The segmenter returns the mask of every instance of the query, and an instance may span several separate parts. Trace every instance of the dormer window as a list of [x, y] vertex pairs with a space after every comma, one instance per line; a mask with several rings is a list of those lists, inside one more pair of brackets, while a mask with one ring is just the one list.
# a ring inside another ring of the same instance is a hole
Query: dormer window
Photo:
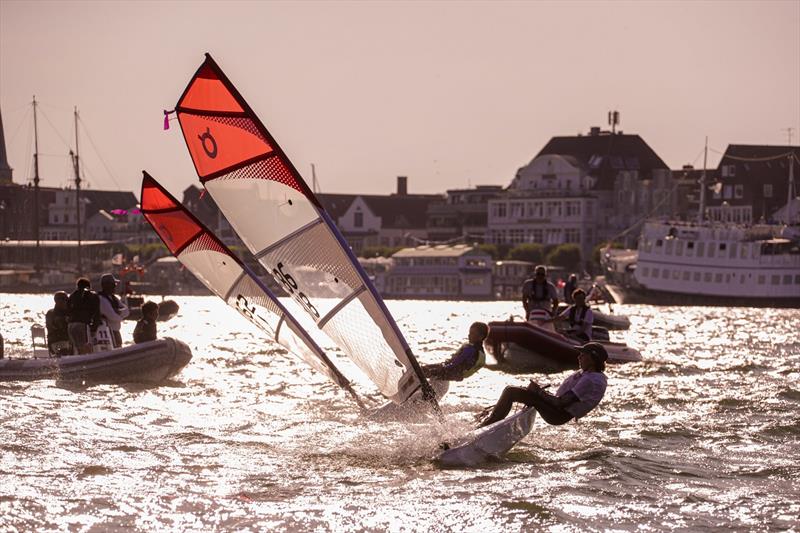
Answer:
[[354, 226], [359, 228], [363, 227], [363, 213], [359, 211], [354, 212]]

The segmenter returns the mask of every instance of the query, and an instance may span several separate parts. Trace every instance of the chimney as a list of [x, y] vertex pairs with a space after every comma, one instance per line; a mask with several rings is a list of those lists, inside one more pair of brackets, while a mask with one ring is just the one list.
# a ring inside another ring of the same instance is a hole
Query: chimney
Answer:
[[408, 178], [405, 176], [397, 176], [397, 196], [406, 196], [408, 193], [407, 188], [407, 184]]
[[592, 136], [599, 136], [600, 134], [600, 127], [594, 126], [592, 127], [590, 127], [589, 135]]

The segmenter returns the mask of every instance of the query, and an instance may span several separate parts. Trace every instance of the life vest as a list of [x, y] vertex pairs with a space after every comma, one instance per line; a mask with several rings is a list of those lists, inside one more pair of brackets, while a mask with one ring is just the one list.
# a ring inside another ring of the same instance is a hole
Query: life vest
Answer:
[[[576, 307], [573, 305], [570, 309], [569, 318], [569, 324], [574, 327], [577, 323], [576, 318]], [[580, 319], [581, 325], [585, 319], [586, 314], [589, 309], [588, 305], [584, 307], [581, 312], [579, 321]]]
[[474, 365], [465, 371], [464, 371], [462, 375], [462, 380], [472, 375], [485, 365], [486, 357], [485, 353], [482, 346], [476, 348], [478, 357]]
[[543, 284], [539, 284], [534, 280], [531, 284], [528, 294], [529, 299], [535, 301], [550, 300], [549, 293], [549, 284], [546, 280]]

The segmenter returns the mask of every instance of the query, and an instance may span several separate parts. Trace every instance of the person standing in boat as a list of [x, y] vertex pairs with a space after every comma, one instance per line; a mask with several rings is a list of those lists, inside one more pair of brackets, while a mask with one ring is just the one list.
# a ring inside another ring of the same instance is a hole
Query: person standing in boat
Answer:
[[604, 372], [608, 355], [602, 344], [591, 342], [579, 347], [578, 361], [580, 369], [564, 380], [554, 395], [545, 391], [543, 387], [533, 381], [526, 387], [507, 386], [489, 415], [480, 423], [479, 427], [487, 426], [505, 418], [515, 402], [535, 408], [548, 425], [562, 425], [573, 419], [581, 419], [599, 404], [605, 393], [607, 385], [607, 379]]
[[554, 321], [567, 321], [568, 327], [564, 333], [568, 336], [572, 337], [582, 342], [589, 342], [592, 337], [593, 314], [591, 309], [586, 303], [586, 293], [581, 289], [576, 289], [572, 294], [574, 304], [565, 309], [561, 314], [551, 319]]
[[73, 348], [69, 340], [68, 327], [68, 295], [63, 291], [59, 291], [54, 294], [54, 308], [46, 312], [45, 319], [48, 347], [51, 355], [69, 355], [73, 353]]
[[159, 312], [158, 304], [152, 301], [147, 301], [141, 306], [142, 318], [137, 323], [133, 333], [134, 343], [138, 344], [145, 342], [152, 341], [157, 339], [157, 328], [156, 323]]
[[470, 326], [467, 343], [463, 345], [446, 362], [422, 366], [423, 372], [427, 378], [445, 381], [460, 381], [472, 375], [485, 365], [486, 356], [483, 347], [483, 342], [488, 335], [488, 326], [481, 322], [475, 322]]
[[76, 289], [67, 299], [68, 327], [68, 337], [75, 351], [79, 354], [92, 353], [92, 346], [90, 342], [90, 331], [95, 332], [100, 322], [100, 303], [97, 294], [91, 290], [90, 281], [86, 278], [79, 278], [76, 282]]
[[568, 279], [564, 286], [563, 290], [564, 300], [567, 305], [572, 305], [574, 302], [573, 297], [573, 293], [577, 288], [577, 278], [576, 274], [571, 274]]
[[120, 330], [122, 321], [129, 315], [129, 309], [119, 298], [115, 293], [116, 286], [119, 282], [112, 274], [108, 273], [101, 276], [100, 282], [101, 286], [100, 299], [100, 313], [108, 326], [111, 333], [113, 347], [118, 348], [122, 346], [122, 339]]
[[552, 283], [547, 280], [547, 272], [546, 267], [542, 265], [537, 265], [534, 271], [534, 277], [528, 279], [523, 283], [522, 290], [522, 301], [525, 311], [525, 316], [526, 320], [530, 318], [531, 311], [539, 309], [549, 312], [551, 316], [555, 315], [558, 307], [558, 299], [556, 287]]

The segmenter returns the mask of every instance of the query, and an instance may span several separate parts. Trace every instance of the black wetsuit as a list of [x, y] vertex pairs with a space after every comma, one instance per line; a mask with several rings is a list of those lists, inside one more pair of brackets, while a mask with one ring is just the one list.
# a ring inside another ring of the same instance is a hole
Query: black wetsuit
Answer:
[[68, 329], [68, 317], [67, 310], [54, 308], [47, 312], [45, 317], [46, 325], [48, 346], [51, 354], [63, 355], [72, 353], [71, 347], [62, 344], [58, 347], [54, 347], [54, 344], [59, 343], [69, 342]]
[[156, 340], [157, 334], [156, 323], [146, 318], [141, 318], [136, 325], [133, 334], [134, 343], [141, 343]]

